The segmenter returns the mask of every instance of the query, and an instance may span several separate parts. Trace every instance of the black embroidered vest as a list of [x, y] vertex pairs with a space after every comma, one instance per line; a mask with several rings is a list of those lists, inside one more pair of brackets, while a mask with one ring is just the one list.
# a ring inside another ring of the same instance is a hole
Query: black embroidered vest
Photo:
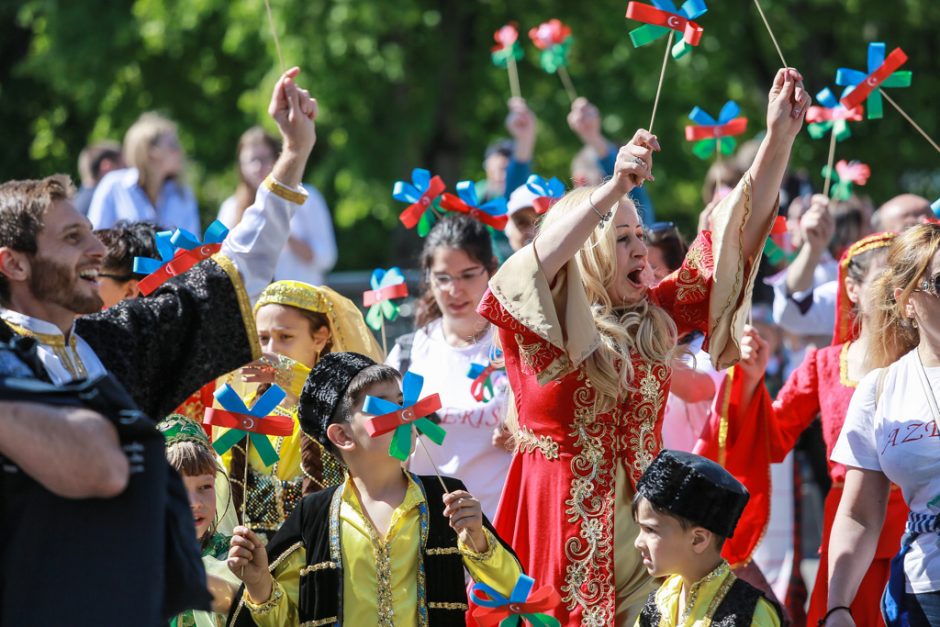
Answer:
[[[734, 581], [724, 598], [717, 608], [711, 622], [712, 627], [746, 627], [751, 625], [758, 602], [761, 598], [765, 598], [761, 591], [742, 580], [735, 577]], [[640, 627], [659, 627], [661, 620], [661, 615], [655, 600], [656, 590], [650, 594], [637, 622]], [[775, 611], [781, 616], [780, 610], [774, 603], [770, 602]]]

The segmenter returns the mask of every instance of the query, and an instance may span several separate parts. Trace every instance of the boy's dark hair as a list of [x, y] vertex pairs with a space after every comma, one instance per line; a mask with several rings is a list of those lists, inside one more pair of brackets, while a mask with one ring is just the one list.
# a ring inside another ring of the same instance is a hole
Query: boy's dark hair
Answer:
[[[644, 498], [652, 510], [661, 515], [668, 516], [676, 520], [679, 524], [682, 530], [686, 531], [694, 527], [701, 526], [687, 518], [676, 514], [661, 506], [645, 498], [640, 492], [635, 493], [631, 503], [631, 510], [634, 521], [637, 521], [638, 513], [638, 508], [641, 500]], [[714, 544], [717, 551], [721, 551], [726, 540], [726, 537], [711, 531], [714, 538]]]
[[125, 221], [120, 221], [111, 228], [94, 231], [98, 237], [107, 248], [107, 252], [101, 268], [106, 272], [113, 274], [115, 280], [123, 282], [143, 276], [133, 272], [134, 257], [156, 258], [157, 254], [154, 238], [157, 229], [154, 225], [146, 222], [129, 223]]
[[[368, 367], [356, 374], [350, 382], [331, 417], [326, 425], [347, 423], [352, 415], [363, 403], [367, 388], [380, 383], [400, 381], [401, 376], [397, 370], [390, 366], [382, 364], [377, 364]], [[326, 435], [326, 428], [322, 435], [321, 444], [338, 459], [342, 460], [341, 453], [333, 444]]]

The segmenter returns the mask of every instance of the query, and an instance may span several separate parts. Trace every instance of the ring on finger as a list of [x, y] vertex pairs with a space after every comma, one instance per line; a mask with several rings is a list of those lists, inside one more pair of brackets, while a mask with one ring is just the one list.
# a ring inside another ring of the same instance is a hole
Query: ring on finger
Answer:
[[633, 157], [632, 161], [638, 165], [645, 166], [646, 164], [644, 160], [642, 158], [638, 157]]

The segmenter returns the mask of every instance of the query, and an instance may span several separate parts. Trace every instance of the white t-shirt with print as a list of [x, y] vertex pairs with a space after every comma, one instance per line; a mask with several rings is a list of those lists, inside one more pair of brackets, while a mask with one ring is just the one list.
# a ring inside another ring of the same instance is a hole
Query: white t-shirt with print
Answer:
[[[494, 337], [492, 328], [483, 339], [471, 346], [457, 348], [448, 344], [444, 338], [441, 320], [436, 320], [416, 332], [411, 353], [411, 371], [424, 377], [422, 396], [438, 392], [443, 408], [437, 412], [447, 433], [442, 445], [438, 446], [426, 439], [425, 443], [441, 474], [459, 478], [480, 502], [485, 515], [491, 520], [495, 515], [512, 454], [492, 444], [493, 431], [505, 418], [508, 396], [508, 379], [503, 371], [490, 375], [495, 395], [490, 400], [476, 401], [471, 393], [472, 379], [467, 376], [472, 363], [487, 364]], [[423, 448], [418, 444], [409, 462], [410, 471], [422, 475], [434, 475], [434, 470]], [[400, 349], [396, 344], [385, 362], [398, 369], [400, 363]]]
[[[850, 403], [845, 424], [832, 454], [832, 460], [848, 466], [880, 471], [902, 490], [905, 501], [914, 513], [940, 513], [940, 430], [934, 421], [921, 378], [916, 348], [888, 368], [882, 386], [881, 398], [876, 398], [880, 370], [873, 371], [861, 381]], [[914, 541], [904, 563], [908, 592], [922, 593], [940, 590], [940, 541], [936, 532], [919, 535]], [[925, 368], [931, 387], [940, 404], [940, 367]]]

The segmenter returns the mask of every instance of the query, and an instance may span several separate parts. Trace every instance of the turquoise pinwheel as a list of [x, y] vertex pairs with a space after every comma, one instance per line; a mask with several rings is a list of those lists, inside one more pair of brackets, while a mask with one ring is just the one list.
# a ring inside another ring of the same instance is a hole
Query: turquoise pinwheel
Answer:
[[547, 180], [543, 177], [536, 174], [531, 174], [525, 183], [528, 190], [537, 195], [537, 197], [533, 202], [533, 207], [538, 214], [543, 214], [547, 212], [550, 207], [564, 196], [566, 190], [564, 184], [556, 177]]
[[363, 305], [369, 308], [366, 317], [366, 322], [372, 329], [377, 331], [384, 327], [384, 320], [393, 321], [399, 316], [399, 305], [392, 300], [408, 296], [408, 290], [404, 275], [399, 267], [393, 267], [387, 271], [383, 269], [375, 269], [370, 278], [371, 289], [363, 293]]
[[726, 156], [732, 154], [736, 146], [736, 141], [733, 136], [742, 134], [746, 129], [748, 119], [743, 117], [737, 117], [740, 112], [740, 107], [733, 101], [728, 101], [722, 108], [717, 121], [710, 115], [700, 108], [696, 106], [688, 116], [697, 126], [685, 126], [686, 140], [696, 142], [693, 147], [693, 153], [701, 159], [708, 159], [718, 151]]
[[438, 198], [444, 191], [446, 187], [442, 179], [425, 169], [415, 168], [412, 172], [412, 182], [398, 181], [394, 184], [392, 195], [393, 199], [410, 204], [400, 215], [400, 220], [406, 228], [413, 228], [417, 226], [418, 236], [425, 237], [434, 223], [434, 207], [439, 208]]
[[912, 80], [912, 71], [894, 71], [908, 58], [898, 47], [886, 58], [886, 45], [882, 42], [870, 42], [868, 49], [868, 72], [844, 68], [838, 68], [836, 76], [836, 83], [841, 86], [849, 86], [864, 91], [866, 95], [867, 119], [881, 119], [883, 115], [883, 100], [880, 88], [903, 88], [910, 87]]
[[363, 406], [363, 411], [376, 417], [367, 421], [364, 426], [370, 437], [377, 437], [394, 431], [390, 445], [389, 455], [404, 462], [410, 456], [412, 441], [412, 427], [438, 445], [443, 442], [446, 432], [443, 428], [431, 421], [428, 417], [441, 408], [441, 401], [438, 394], [433, 394], [423, 398], [420, 397], [424, 381], [423, 377], [409, 371], [405, 373], [402, 382], [403, 404], [399, 405], [377, 397], [367, 396]]
[[644, 22], [644, 25], [630, 31], [629, 35], [634, 46], [639, 47], [644, 46], [665, 36], [672, 30], [679, 32], [681, 36], [673, 46], [671, 52], [673, 58], [678, 59], [689, 53], [693, 47], [699, 44], [704, 30], [694, 20], [708, 11], [704, 0], [687, 0], [678, 10], [672, 0], [652, 0], [653, 7], [639, 2], [629, 2], [626, 17], [638, 21]]
[[457, 183], [457, 196], [445, 192], [441, 198], [441, 206], [448, 211], [464, 213], [498, 231], [505, 229], [508, 218], [507, 204], [504, 197], [495, 198], [485, 202], [480, 202], [476, 184], [472, 181], [467, 180]]
[[[837, 141], [841, 142], [851, 136], [848, 121], [861, 121], [863, 116], [862, 106], [849, 110], [844, 107], [828, 87], [817, 92], [816, 99], [823, 106], [811, 106], [807, 112], [806, 119], [808, 132], [813, 139], [821, 139], [830, 131], [834, 133]], [[851, 89], [845, 89], [843, 96]]]
[[202, 242], [194, 235], [182, 229], [158, 232], [155, 236], [155, 243], [160, 260], [135, 256], [133, 268], [135, 273], [148, 275], [138, 282], [138, 288], [144, 295], [148, 295], [172, 277], [182, 274], [201, 261], [220, 251], [222, 243], [228, 234], [228, 228], [217, 219], [207, 229]]
[[931, 204], [931, 208], [935, 216], [935, 217], [940, 218], [940, 198], [939, 198]]
[[267, 436], [289, 436], [293, 431], [293, 422], [289, 417], [268, 415], [286, 398], [286, 392], [276, 384], [271, 387], [249, 408], [231, 386], [225, 384], [213, 394], [223, 409], [212, 408], [206, 409], [205, 424], [229, 428], [212, 443], [216, 453], [223, 454], [247, 436], [254, 447], [265, 466], [270, 466], [279, 460], [279, 456]]

